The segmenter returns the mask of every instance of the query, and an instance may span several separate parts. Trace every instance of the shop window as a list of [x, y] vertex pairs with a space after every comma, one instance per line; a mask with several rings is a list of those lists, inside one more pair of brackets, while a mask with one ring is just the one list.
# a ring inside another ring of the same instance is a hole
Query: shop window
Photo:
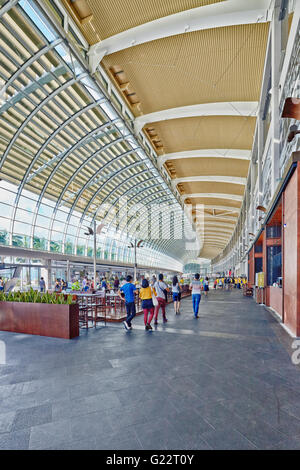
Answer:
[[267, 226], [266, 230], [266, 234], [267, 238], [281, 238], [281, 225], [274, 225], [272, 226]]
[[262, 244], [258, 244], [260, 245], [255, 245], [255, 253], [261, 253], [263, 252], [263, 248]]
[[267, 284], [268, 286], [272, 286], [276, 282], [279, 277], [281, 277], [282, 271], [281, 248], [282, 247], [277, 245], [275, 246], [271, 246], [267, 247]]
[[263, 258], [261, 257], [257, 258], [255, 258], [255, 273], [259, 273], [263, 271]]

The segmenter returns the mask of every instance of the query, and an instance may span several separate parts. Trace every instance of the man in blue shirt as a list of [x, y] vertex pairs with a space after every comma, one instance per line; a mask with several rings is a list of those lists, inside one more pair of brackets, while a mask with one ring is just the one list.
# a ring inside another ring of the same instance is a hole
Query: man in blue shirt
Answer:
[[121, 295], [121, 292], [123, 292], [125, 296], [125, 307], [126, 305], [127, 316], [126, 321], [123, 322], [125, 329], [128, 330], [132, 329], [131, 322], [134, 317], [136, 314], [135, 304], [134, 299], [134, 292], [136, 289], [135, 285], [132, 284], [132, 276], [128, 275], [126, 278], [126, 283], [120, 288], [118, 293], [121, 300], [124, 300], [124, 299]]

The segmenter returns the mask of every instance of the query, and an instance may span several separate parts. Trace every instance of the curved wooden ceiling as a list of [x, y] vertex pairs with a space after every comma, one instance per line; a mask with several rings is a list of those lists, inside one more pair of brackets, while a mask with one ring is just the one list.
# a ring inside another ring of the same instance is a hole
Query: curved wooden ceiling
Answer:
[[[123, 94], [136, 93], [136, 105], [131, 108], [136, 116], [180, 107], [211, 103], [257, 102], [259, 98], [269, 27], [267, 22], [252, 23], [188, 32], [147, 42], [104, 56], [102, 64], [115, 80]], [[208, 149], [251, 150], [257, 117], [238, 115], [234, 116], [214, 115], [169, 119], [147, 124], [143, 129], [153, 141], [153, 145], [159, 155]], [[210, 217], [204, 217], [204, 243], [200, 257], [214, 258], [225, 247], [235, 227], [245, 189], [244, 185], [213, 181], [186, 181], [178, 183], [177, 188], [186, 203], [204, 204], [204, 210]], [[212, 0], [174, 0], [170, 1], [152, 0], [142, 3], [138, 0], [85, 0], [93, 15], [92, 21], [78, 25], [91, 45], [126, 30], [163, 17], [195, 8], [220, 2]], [[201, 176], [235, 178], [247, 178], [249, 163], [247, 159], [206, 157], [192, 158], [187, 158], [165, 161], [164, 166], [172, 179]], [[224, 212], [222, 218], [215, 207], [221, 206], [234, 210], [229, 212]], [[63, 0], [67, 7], [71, 1]], [[135, 102], [126, 98], [129, 104]]]

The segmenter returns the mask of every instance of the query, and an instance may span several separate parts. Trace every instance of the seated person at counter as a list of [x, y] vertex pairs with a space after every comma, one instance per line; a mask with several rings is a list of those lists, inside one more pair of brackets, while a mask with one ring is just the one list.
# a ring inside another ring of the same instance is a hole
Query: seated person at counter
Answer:
[[119, 289], [118, 294], [122, 301], [124, 299], [121, 294], [122, 293], [126, 294], [125, 295], [125, 303], [127, 315], [126, 321], [123, 322], [125, 329], [128, 330], [132, 329], [132, 327], [131, 322], [134, 317], [136, 314], [135, 304], [134, 291], [136, 290], [136, 286], [132, 283], [132, 276], [128, 275], [126, 278], [126, 283]]

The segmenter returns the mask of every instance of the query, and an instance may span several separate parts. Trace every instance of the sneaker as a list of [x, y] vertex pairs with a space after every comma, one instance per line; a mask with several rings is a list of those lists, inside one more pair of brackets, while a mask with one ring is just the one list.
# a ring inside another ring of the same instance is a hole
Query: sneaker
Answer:
[[123, 321], [123, 324], [126, 330], [129, 330], [130, 328], [126, 321]]
[[149, 330], [149, 327], [147, 323], [145, 326], [145, 330]]
[[164, 318], [163, 321], [165, 323], [168, 321], [167, 318]]
[[150, 324], [148, 324], [148, 330], [152, 330], [152, 328]]
[[158, 325], [158, 321], [154, 321], [154, 325]]

